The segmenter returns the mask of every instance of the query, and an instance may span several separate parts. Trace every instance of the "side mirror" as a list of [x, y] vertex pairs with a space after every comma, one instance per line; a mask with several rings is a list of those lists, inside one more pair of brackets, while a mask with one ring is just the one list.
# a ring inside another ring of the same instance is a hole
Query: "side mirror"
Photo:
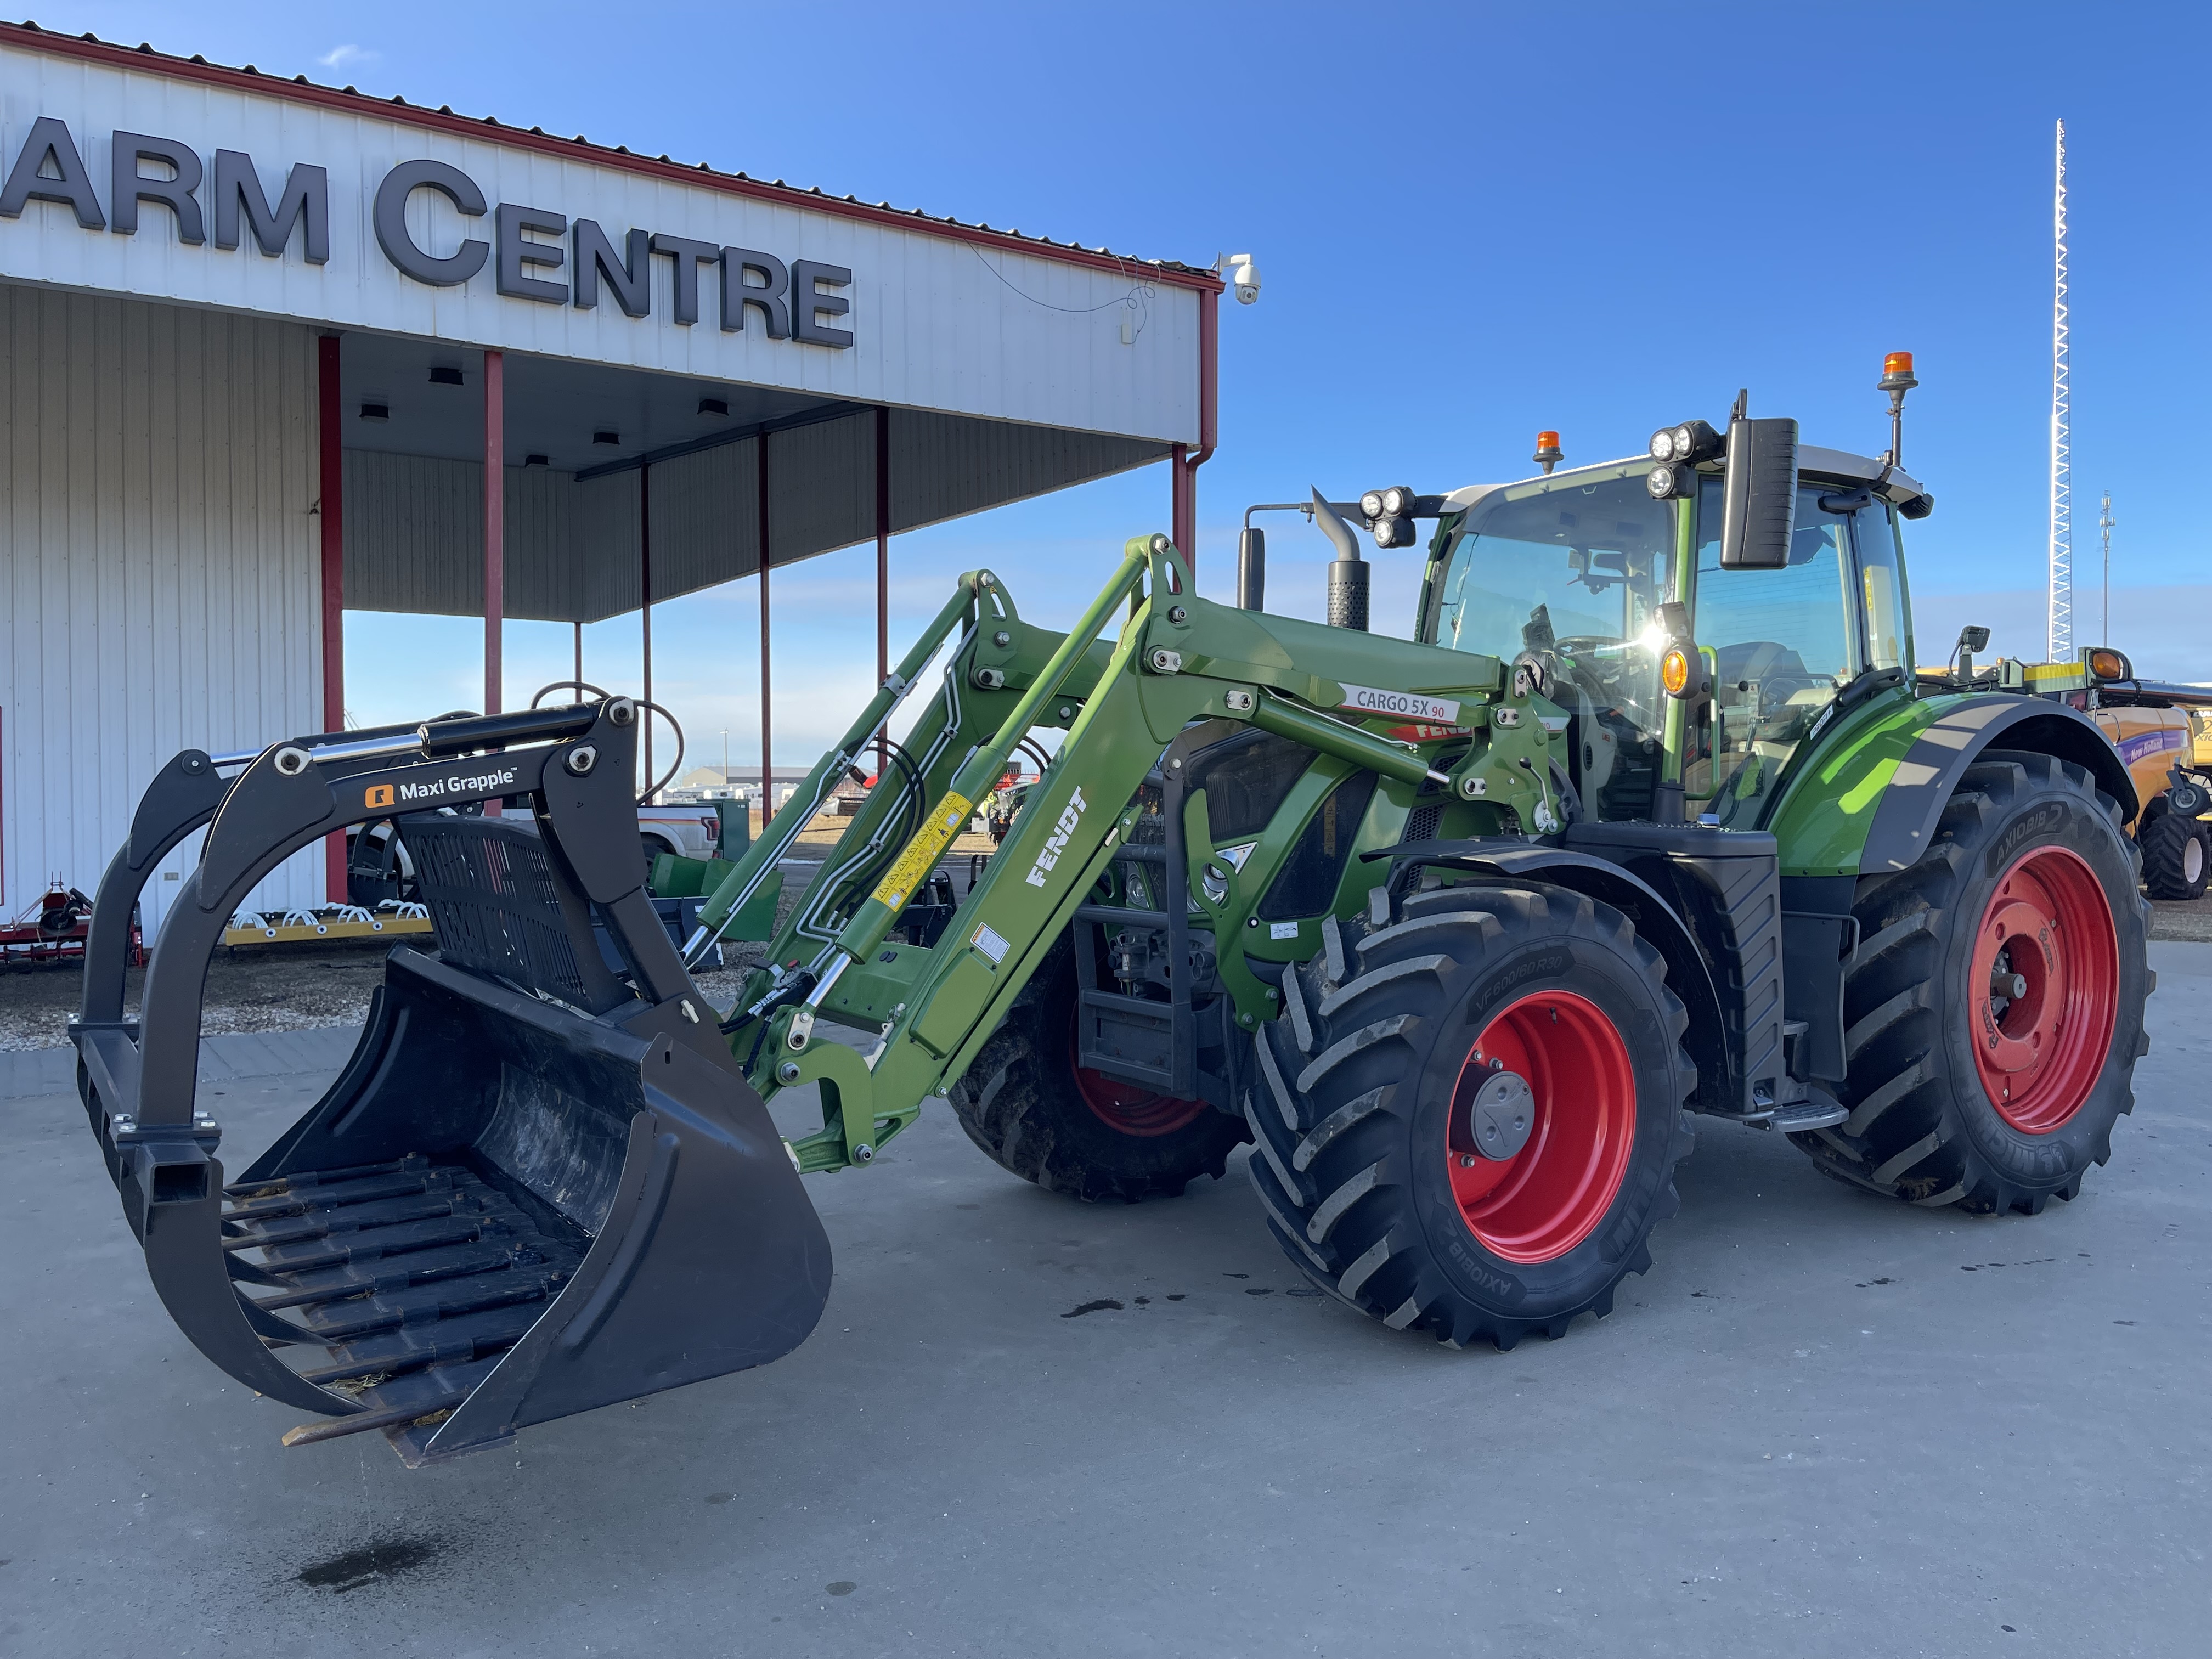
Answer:
[[1792, 541], [1797, 489], [1798, 423], [1789, 417], [1746, 418], [1730, 421], [1723, 486], [1724, 512], [1719, 556], [1720, 567], [1728, 569], [1780, 569], [1787, 567]]
[[1991, 630], [1986, 626], [1968, 624], [1963, 627], [1954, 653], [1958, 664], [1958, 679], [1971, 688], [1976, 672], [1975, 657], [1988, 646]]
[[2088, 672], [2091, 678], [2100, 684], [2133, 680], [2135, 677], [2130, 661], [2124, 653], [2112, 647], [2093, 647], [2086, 653]]
[[1264, 529], [1249, 525], [1241, 532], [1238, 553], [1237, 607], [1249, 611], [1264, 611], [1266, 543]]

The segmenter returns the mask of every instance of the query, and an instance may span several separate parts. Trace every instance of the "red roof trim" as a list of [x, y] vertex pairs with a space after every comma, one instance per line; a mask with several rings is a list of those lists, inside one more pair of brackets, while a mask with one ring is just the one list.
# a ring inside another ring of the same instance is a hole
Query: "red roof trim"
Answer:
[[125, 71], [148, 72], [362, 116], [378, 117], [459, 137], [483, 140], [489, 134], [499, 143], [565, 160], [579, 159], [653, 179], [981, 246], [1125, 276], [1139, 268], [1149, 280], [1218, 294], [1225, 284], [1214, 272], [1171, 262], [1137, 259], [1026, 237], [775, 185], [526, 131], [488, 117], [477, 119], [267, 74], [236, 70], [80, 36], [49, 33], [34, 25], [0, 22], [0, 44], [102, 64]]

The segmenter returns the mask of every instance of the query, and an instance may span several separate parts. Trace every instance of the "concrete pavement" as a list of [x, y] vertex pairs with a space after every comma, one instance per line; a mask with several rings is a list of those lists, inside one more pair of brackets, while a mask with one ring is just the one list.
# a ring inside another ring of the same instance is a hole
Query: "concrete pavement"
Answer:
[[[276, 1437], [299, 1414], [245, 1394], [182, 1341], [154, 1298], [70, 1094], [46, 1091], [0, 1103], [13, 1162], [1, 1208], [0, 1653], [13, 1655], [1146, 1654], [2158, 1655], [2201, 1652], [2208, 1612], [2212, 1134], [2212, 945], [2155, 944], [2153, 1042], [2111, 1164], [2042, 1217], [1977, 1218], [1879, 1201], [1826, 1181], [1782, 1140], [1708, 1123], [1680, 1176], [1685, 1204], [1613, 1317], [1504, 1353], [1449, 1352], [1362, 1321], [1304, 1288], [1262, 1230], [1240, 1169], [1177, 1201], [1091, 1209], [1034, 1190], [975, 1152], [940, 1105], [868, 1169], [809, 1181], [839, 1255], [836, 1288], [816, 1337], [777, 1365], [526, 1431], [515, 1449], [410, 1474], [374, 1435], [287, 1452]], [[290, 1121], [326, 1077], [291, 1067], [214, 1080], [234, 1167]]]

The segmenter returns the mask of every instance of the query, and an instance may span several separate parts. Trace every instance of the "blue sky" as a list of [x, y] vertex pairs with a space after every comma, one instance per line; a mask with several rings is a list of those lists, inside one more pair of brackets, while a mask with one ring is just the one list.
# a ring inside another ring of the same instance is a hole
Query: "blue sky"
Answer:
[[[2113, 635], [2149, 672], [2212, 678], [2212, 523], [2204, 491], [2211, 441], [2209, 6], [1654, 4], [1117, 8], [963, 5], [356, 6], [237, 0], [220, 7], [42, 3], [40, 23], [331, 81], [932, 211], [1195, 264], [1249, 248], [1266, 277], [1258, 306], [1223, 306], [1221, 451], [1200, 475], [1200, 584], [1224, 592], [1244, 503], [1403, 481], [1424, 490], [1524, 474], [1534, 431], [1556, 427], [1573, 462], [1637, 452], [1653, 426], [1696, 415], [1718, 422], [1740, 384], [1757, 412], [1798, 416], [1808, 441], [1875, 452], [1887, 437], [1876, 379], [1885, 349], [1916, 351], [1905, 461], [1940, 501], [1907, 547], [1924, 647], [1967, 619], [1996, 623], [1996, 648], [2039, 655], [2046, 491], [2052, 119], [2070, 128], [2076, 574], [2088, 638], [2096, 629], [2096, 500], [2115, 501]], [[1071, 617], [1127, 533], [1166, 526], [1169, 483], [1158, 468], [895, 541], [894, 636], [933, 611], [954, 572], [990, 563], [1040, 621]], [[806, 761], [866, 689], [872, 549], [829, 556], [776, 579], [778, 763]], [[655, 610], [656, 682], [708, 757], [757, 757], [757, 598], [750, 580]], [[355, 613], [349, 702], [363, 724], [475, 701], [478, 627]], [[1315, 615], [1327, 550], [1317, 533], [1281, 528], [1272, 542], [1271, 604]], [[510, 625], [509, 697], [567, 671], [566, 628]], [[587, 673], [635, 681], [634, 617], [586, 630]], [[1378, 565], [1377, 625], [1404, 632], [1413, 583]]]

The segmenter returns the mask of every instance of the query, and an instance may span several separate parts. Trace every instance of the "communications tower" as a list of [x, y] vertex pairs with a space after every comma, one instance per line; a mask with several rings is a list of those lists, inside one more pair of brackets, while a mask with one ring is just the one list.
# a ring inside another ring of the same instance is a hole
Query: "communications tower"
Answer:
[[2062, 662], [2073, 657], [2071, 569], [2070, 415], [2065, 151], [2066, 131], [2062, 118], [2056, 127], [2054, 198], [2054, 293], [2052, 342], [2052, 394], [2050, 441], [2050, 532], [2048, 561], [2047, 661]]

